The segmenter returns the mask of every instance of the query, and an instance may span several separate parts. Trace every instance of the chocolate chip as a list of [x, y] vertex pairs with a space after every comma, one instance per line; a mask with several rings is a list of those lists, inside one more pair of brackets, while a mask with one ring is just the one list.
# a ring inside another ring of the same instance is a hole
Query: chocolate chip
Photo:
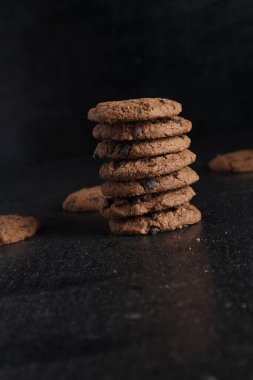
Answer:
[[142, 163], [147, 164], [148, 167], [153, 167], [157, 165], [156, 161], [154, 159], [147, 157], [148, 158], [143, 158], [139, 161]]
[[129, 199], [121, 198], [116, 198], [114, 201], [114, 203], [117, 207], [118, 206], [124, 205], [129, 203], [128, 200]]
[[161, 232], [159, 228], [157, 227], [150, 227], [149, 234], [154, 235], [160, 232]]
[[166, 100], [164, 99], [159, 99], [160, 103], [165, 104], [166, 102]]
[[111, 154], [114, 152], [116, 145], [117, 147], [117, 143], [116, 141], [112, 141], [112, 140], [108, 142], [107, 150], [107, 154]]
[[151, 200], [152, 196], [153, 195], [145, 194], [141, 196], [140, 195], [140, 200], [144, 202]]
[[103, 209], [106, 209], [110, 207], [113, 202], [113, 199], [107, 198], [106, 200], [105, 198], [103, 205]]
[[149, 179], [147, 180], [145, 180], [141, 181], [141, 184], [145, 191], [146, 189], [146, 191], [149, 190], [153, 189], [157, 186], [157, 182], [155, 180]]
[[150, 212], [146, 214], [147, 217], [154, 220], [156, 219], [156, 213], [154, 212]]
[[118, 206], [123, 205], [124, 205], [128, 204], [133, 205], [137, 203], [138, 203], [139, 199], [139, 197], [134, 196], [136, 197], [120, 198], [115, 198], [114, 200], [114, 204]]
[[118, 169], [121, 165], [121, 161], [114, 161], [113, 164], [114, 169]]
[[173, 172], [172, 175], [175, 179], [178, 179], [178, 172]]
[[176, 124], [181, 125], [181, 124], [180, 120], [174, 119], [176, 118], [170, 118], [170, 120]]
[[120, 151], [120, 157], [123, 158], [127, 158], [131, 150], [131, 145], [129, 144], [124, 144]]
[[136, 137], [141, 137], [142, 135], [142, 128], [139, 126], [138, 126], [134, 128], [133, 131], [133, 135]]

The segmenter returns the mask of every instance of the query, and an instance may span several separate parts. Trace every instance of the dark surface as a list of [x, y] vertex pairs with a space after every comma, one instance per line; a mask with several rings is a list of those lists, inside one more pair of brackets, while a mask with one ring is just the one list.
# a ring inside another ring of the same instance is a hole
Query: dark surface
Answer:
[[198, 136], [225, 135], [252, 129], [253, 119], [252, 105], [253, 93], [253, 51], [252, 47], [253, 31], [253, 9], [252, 0], [144, 0], [35, 0], [1, 0], [0, 5], [0, 162], [34, 162], [55, 159], [90, 155], [94, 145], [86, 118], [87, 110], [99, 101], [148, 96], [159, 96], [171, 98], [182, 102], [184, 107], [183, 114], [194, 122], [194, 134]]
[[253, 175], [219, 175], [209, 173], [206, 167], [208, 155], [203, 155], [196, 168], [201, 176], [201, 181], [196, 187], [198, 194], [194, 203], [203, 211], [203, 222], [178, 232], [142, 237], [123, 237], [110, 235], [105, 221], [97, 214], [69, 214], [61, 211], [60, 203], [68, 193], [81, 187], [97, 183], [97, 164], [87, 160], [64, 161], [52, 164], [42, 164], [35, 167], [13, 169], [1, 176], [0, 203], [0, 213], [20, 213], [37, 215], [43, 220], [43, 228], [35, 237], [24, 242], [0, 248], [0, 380], [11, 379], [93, 379], [137, 380], [188, 379], [217, 380], [224, 379], [252, 379], [253, 325], [253, 282], [252, 278], [253, 258]]

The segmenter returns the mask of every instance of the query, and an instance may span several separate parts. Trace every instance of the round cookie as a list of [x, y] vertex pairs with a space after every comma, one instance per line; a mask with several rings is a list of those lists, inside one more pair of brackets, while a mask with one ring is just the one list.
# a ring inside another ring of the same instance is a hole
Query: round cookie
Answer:
[[62, 206], [65, 211], [75, 212], [98, 211], [100, 210], [102, 206], [104, 201], [104, 197], [101, 191], [101, 187], [99, 186], [94, 186], [96, 187], [84, 188], [69, 195], [64, 201]]
[[166, 211], [153, 213], [142, 216], [133, 217], [124, 219], [109, 219], [109, 226], [112, 233], [117, 234], [138, 235], [155, 234], [164, 231], [171, 231], [176, 229], [181, 228], [185, 225], [191, 225], [196, 223], [201, 220], [201, 214], [199, 210], [195, 207], [189, 204], [185, 204], [175, 209], [168, 210]]
[[135, 122], [129, 123], [101, 124], [96, 125], [93, 130], [93, 135], [96, 139], [101, 140], [127, 141], [150, 140], [163, 138], [168, 137], [178, 136], [190, 132], [192, 128], [192, 123], [188, 120], [181, 117], [175, 117], [167, 119], [158, 119], [150, 121]]
[[199, 177], [196, 172], [189, 167], [185, 167], [185, 168], [167, 175], [137, 181], [127, 182], [106, 182], [102, 184], [101, 189], [104, 196], [109, 198], [116, 197], [124, 197], [139, 196], [145, 194], [157, 193], [175, 189], [186, 186], [186, 185], [190, 185], [198, 181]]
[[40, 226], [39, 222], [36, 218], [27, 216], [9, 215], [0, 215], [0, 245], [5, 245], [15, 243], [26, 239], [33, 236], [37, 231]]
[[218, 156], [211, 161], [210, 160], [209, 166], [212, 171], [223, 172], [253, 172], [253, 150], [239, 150], [241, 151], [237, 151]]
[[184, 135], [168, 138], [137, 142], [118, 142], [111, 140], [105, 140], [99, 143], [96, 148], [94, 153], [94, 157], [104, 159], [111, 159], [115, 160], [126, 159], [134, 159], [146, 157], [158, 156], [170, 153], [179, 152], [187, 149], [190, 145], [191, 140], [188, 136]]
[[147, 214], [147, 213], [160, 211], [179, 206], [189, 201], [196, 195], [194, 191], [191, 187], [187, 186], [176, 190], [169, 191], [164, 193], [152, 194], [146, 194], [139, 197], [127, 198], [105, 199], [103, 207], [101, 210], [101, 214], [106, 218], [122, 218], [139, 215]]
[[174, 116], [179, 114], [182, 110], [181, 104], [175, 101], [169, 99], [159, 98], [141, 98], [139, 99], [134, 99], [118, 101], [111, 101], [99, 103], [96, 107], [89, 110], [88, 114], [88, 118], [90, 121], [112, 123], [114, 122], [125, 121], [150, 120], [158, 118], [162, 118]]
[[111, 161], [102, 165], [99, 172], [101, 178], [107, 181], [133, 181], [133, 180], [159, 176], [175, 172], [176, 171], [193, 163], [196, 159], [196, 155], [187, 149], [183, 151], [178, 153], [169, 154], [162, 156], [150, 158], [145, 158], [132, 161]]

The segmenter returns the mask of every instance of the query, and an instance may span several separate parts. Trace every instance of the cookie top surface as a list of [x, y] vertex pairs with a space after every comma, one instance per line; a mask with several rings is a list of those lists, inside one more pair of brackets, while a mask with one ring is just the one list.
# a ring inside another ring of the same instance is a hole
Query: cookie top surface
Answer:
[[168, 119], [158, 119], [150, 121], [135, 122], [129, 123], [101, 124], [96, 125], [93, 130], [93, 135], [96, 139], [101, 140], [129, 141], [146, 140], [159, 139], [161, 138], [177, 136], [190, 132], [192, 128], [192, 123], [188, 120], [181, 117], [176, 116]]
[[186, 185], [190, 185], [198, 181], [199, 177], [195, 171], [188, 167], [185, 168], [167, 175], [140, 180], [139, 181], [125, 182], [120, 181], [116, 182], [104, 182], [101, 187], [103, 195], [110, 198], [115, 197], [124, 197], [139, 196], [145, 194], [149, 194], [162, 192], [175, 189], [186, 186]]
[[98, 211], [99, 211], [103, 203], [104, 199], [104, 197], [101, 191], [101, 187], [99, 186], [94, 186], [96, 187], [84, 188], [69, 195], [67, 197], [64, 201], [62, 206], [65, 211], [74, 212]]
[[159, 176], [175, 172], [193, 163], [196, 159], [196, 155], [187, 149], [181, 152], [169, 154], [162, 156], [150, 158], [146, 158], [130, 161], [110, 161], [102, 165], [99, 172], [101, 178], [107, 181], [133, 181], [133, 180]]
[[169, 99], [159, 98], [142, 98], [138, 99], [133, 99], [118, 101], [111, 101], [99, 103], [97, 106], [89, 110], [88, 115], [88, 120], [96, 122], [103, 122], [110, 123], [122, 121], [149, 120], [160, 118], [169, 117], [177, 115], [181, 112], [182, 108], [180, 103]]
[[164, 231], [171, 231], [176, 229], [181, 228], [185, 225], [189, 225], [197, 223], [201, 220], [201, 214], [199, 210], [195, 207], [189, 204], [185, 204], [175, 209], [159, 212], [148, 214], [141, 216], [132, 217], [124, 219], [109, 219], [109, 226], [112, 233], [116, 234], [139, 235], [155, 234]]
[[36, 218], [29, 216], [7, 215], [0, 215], [0, 245], [4, 244], [2, 245], [14, 243], [21, 241], [34, 235], [40, 226], [40, 222]]
[[237, 151], [218, 156], [212, 160], [210, 161], [209, 166], [212, 171], [223, 172], [253, 172], [253, 150], [239, 150], [241, 151]]
[[191, 141], [189, 137], [185, 135], [180, 136], [153, 140], [134, 142], [118, 142], [111, 140], [105, 140], [99, 143], [96, 148], [94, 153], [94, 157], [102, 159], [111, 159], [115, 160], [143, 158], [144, 157], [158, 156], [170, 153], [180, 152], [186, 149], [190, 146]]
[[151, 212], [160, 211], [179, 206], [190, 201], [194, 197], [195, 193], [193, 189], [189, 186], [187, 186], [176, 190], [172, 190], [167, 192], [155, 194], [147, 194], [137, 197], [130, 198], [126, 198], [106, 199], [103, 206], [101, 210], [102, 215], [107, 218], [123, 218], [132, 216], [141, 215]]

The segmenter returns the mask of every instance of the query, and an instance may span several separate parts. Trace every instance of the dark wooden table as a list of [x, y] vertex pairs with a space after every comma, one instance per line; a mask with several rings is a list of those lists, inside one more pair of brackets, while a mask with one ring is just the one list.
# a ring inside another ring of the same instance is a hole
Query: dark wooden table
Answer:
[[194, 202], [203, 212], [203, 223], [177, 232], [143, 237], [123, 237], [110, 235], [105, 221], [97, 214], [66, 214], [60, 209], [61, 202], [68, 193], [84, 186], [96, 184], [98, 180], [97, 172], [98, 164], [90, 160], [72, 160], [21, 168], [12, 168], [4, 171], [1, 177], [0, 198], [1, 213], [19, 213], [37, 215], [43, 222], [42, 230], [33, 238], [18, 244], [0, 247], [0, 379], [87, 379], [113, 379], [118, 380], [147, 379], [196, 379], [209, 380], [232, 379], [252, 379], [253, 323], [253, 175], [217, 175], [208, 172], [205, 160], [200, 160], [197, 169], [201, 176], [201, 181], [196, 187], [198, 194]]

